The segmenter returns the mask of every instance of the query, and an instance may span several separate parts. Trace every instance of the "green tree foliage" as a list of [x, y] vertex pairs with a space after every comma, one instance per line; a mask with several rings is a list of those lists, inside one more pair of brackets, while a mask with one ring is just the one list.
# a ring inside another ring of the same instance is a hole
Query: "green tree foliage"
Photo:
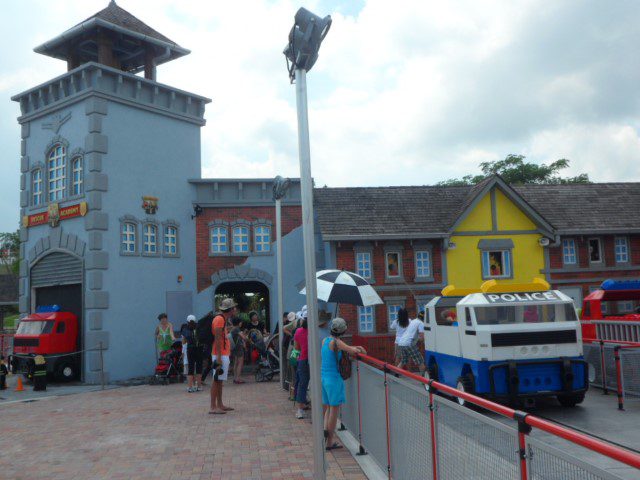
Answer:
[[459, 179], [451, 179], [440, 182], [436, 185], [445, 186], [461, 186], [477, 184], [489, 176], [496, 174], [500, 175], [508, 184], [584, 184], [591, 183], [587, 173], [572, 177], [561, 177], [559, 172], [569, 167], [569, 159], [560, 159], [547, 165], [525, 162], [525, 156], [509, 154], [504, 160], [480, 163], [481, 175], [466, 175]]
[[15, 232], [0, 232], [0, 263], [3, 267], [3, 270], [7, 273], [11, 273], [17, 276], [19, 272], [19, 250], [20, 246], [19, 233], [18, 231]]

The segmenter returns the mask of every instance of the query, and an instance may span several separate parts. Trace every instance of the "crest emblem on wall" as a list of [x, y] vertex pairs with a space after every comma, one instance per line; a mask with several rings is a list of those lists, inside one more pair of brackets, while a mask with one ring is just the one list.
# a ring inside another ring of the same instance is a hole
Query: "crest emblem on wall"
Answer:
[[157, 212], [158, 208], [158, 199], [157, 197], [147, 196], [143, 196], [142, 199], [143, 200], [142, 207], [144, 210], [146, 214], [154, 214]]
[[58, 224], [60, 220], [59, 204], [57, 203], [52, 203], [50, 204], [49, 204], [47, 212], [48, 212], [48, 220], [51, 227], [56, 227]]

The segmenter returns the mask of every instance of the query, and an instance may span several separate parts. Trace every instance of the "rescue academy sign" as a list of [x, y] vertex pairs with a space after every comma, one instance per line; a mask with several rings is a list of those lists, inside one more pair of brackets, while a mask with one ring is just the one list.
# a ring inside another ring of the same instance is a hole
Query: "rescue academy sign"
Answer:
[[43, 212], [23, 217], [22, 221], [23, 227], [27, 228], [48, 223], [53, 227], [57, 226], [60, 221], [79, 216], [84, 216], [87, 212], [87, 203], [82, 201], [81, 203], [61, 208], [60, 208], [58, 203], [54, 203], [50, 204], [46, 212]]
[[488, 294], [483, 295], [489, 301], [487, 302], [494, 304], [498, 303], [502, 304], [506, 303], [535, 302], [553, 302], [562, 300], [555, 292], [551, 291], [545, 292], [519, 293]]

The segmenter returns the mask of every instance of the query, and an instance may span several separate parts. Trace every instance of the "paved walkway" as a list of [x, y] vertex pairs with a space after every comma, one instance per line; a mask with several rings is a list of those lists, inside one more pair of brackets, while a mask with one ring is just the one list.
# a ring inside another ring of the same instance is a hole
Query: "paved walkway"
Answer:
[[[295, 479], [312, 477], [311, 425], [309, 420], [295, 420], [292, 404], [276, 382], [259, 384], [249, 382], [242, 385], [227, 384], [225, 388], [225, 403], [237, 409], [226, 415], [208, 415], [209, 392], [186, 394], [184, 385], [130, 387], [51, 398], [29, 403], [14, 403], [0, 406], [0, 477], [17, 480], [46, 479], [50, 480], [119, 479], [208, 480]], [[351, 480], [367, 478], [346, 449], [327, 452], [328, 468], [327, 478]]]

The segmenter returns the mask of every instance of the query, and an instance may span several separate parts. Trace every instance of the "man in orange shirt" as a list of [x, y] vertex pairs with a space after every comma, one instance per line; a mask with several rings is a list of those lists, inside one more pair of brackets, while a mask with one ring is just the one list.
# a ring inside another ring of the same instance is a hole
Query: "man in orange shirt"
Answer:
[[[212, 326], [214, 341], [212, 351], [212, 359], [214, 363], [214, 378], [211, 388], [211, 397], [210, 414], [223, 414], [234, 409], [224, 405], [222, 399], [223, 383], [227, 378], [230, 361], [230, 345], [227, 333], [227, 325], [230, 319], [235, 313], [237, 305], [232, 298], [226, 298], [221, 303], [220, 308], [221, 314], [219, 314], [213, 319]], [[218, 373], [219, 369], [223, 369], [221, 373]]]

